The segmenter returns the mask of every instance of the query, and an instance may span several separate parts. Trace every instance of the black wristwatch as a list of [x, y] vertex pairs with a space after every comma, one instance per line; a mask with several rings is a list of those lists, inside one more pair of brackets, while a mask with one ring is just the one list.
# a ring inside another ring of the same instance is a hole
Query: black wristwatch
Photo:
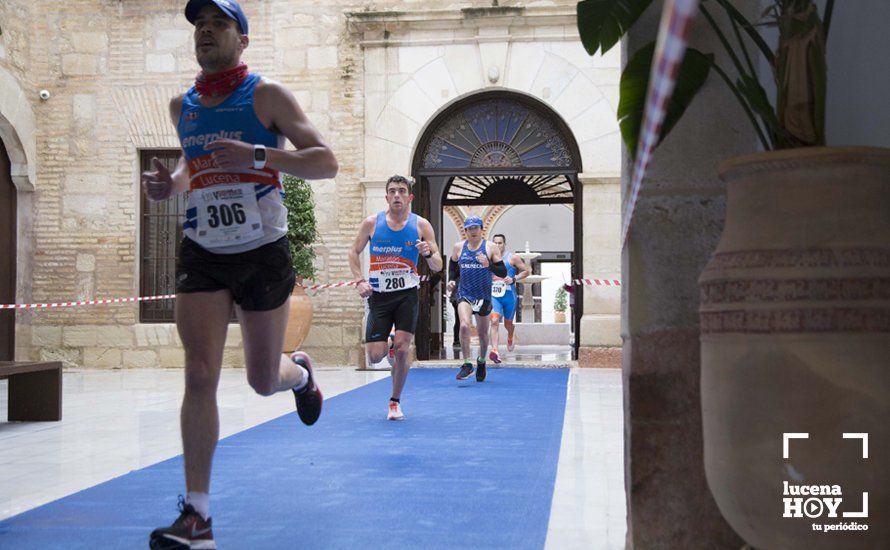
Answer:
[[432, 251], [429, 252], [431, 253], [423, 255], [424, 258], [431, 258], [433, 255]]

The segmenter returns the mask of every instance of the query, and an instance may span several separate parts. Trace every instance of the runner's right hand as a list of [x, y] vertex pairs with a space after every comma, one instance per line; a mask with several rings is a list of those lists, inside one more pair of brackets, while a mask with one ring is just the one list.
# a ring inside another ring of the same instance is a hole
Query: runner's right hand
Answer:
[[159, 160], [156, 157], [151, 160], [156, 170], [143, 172], [141, 176], [142, 186], [145, 194], [148, 199], [154, 201], [166, 200], [171, 195], [173, 187], [173, 181], [172, 176], [168, 168]]
[[446, 287], [448, 292], [451, 293], [453, 292], [456, 286], [456, 282], [452, 280], [447, 283]]
[[370, 284], [366, 281], [362, 281], [357, 284], [357, 290], [359, 294], [362, 298], [366, 298], [370, 296], [373, 292]]

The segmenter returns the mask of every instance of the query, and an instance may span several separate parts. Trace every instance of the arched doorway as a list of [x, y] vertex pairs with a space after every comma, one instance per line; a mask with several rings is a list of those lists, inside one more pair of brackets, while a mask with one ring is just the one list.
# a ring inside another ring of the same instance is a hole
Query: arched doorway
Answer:
[[[428, 124], [415, 149], [412, 165], [412, 174], [416, 182], [413, 210], [431, 221], [441, 242], [444, 205], [461, 205], [573, 204], [574, 220], [572, 278], [580, 278], [582, 271], [582, 205], [578, 175], [582, 169], [580, 151], [572, 133], [561, 117], [548, 106], [530, 95], [499, 89], [480, 92], [456, 101], [437, 114]], [[431, 303], [441, 312], [441, 293], [435, 297], [429, 284], [421, 288], [421, 308], [415, 341], [418, 359], [427, 359], [441, 344], [441, 339], [431, 337]], [[574, 342], [573, 357], [577, 357], [581, 307], [573, 309]], [[575, 303], [582, 304], [581, 288], [576, 287]], [[440, 244], [446, 254], [451, 243]]]
[[[10, 161], [4, 145], [0, 140], [0, 303], [15, 303], [16, 271], [16, 189], [12, 182]], [[15, 344], [15, 310], [0, 310], [0, 360], [14, 360]]]

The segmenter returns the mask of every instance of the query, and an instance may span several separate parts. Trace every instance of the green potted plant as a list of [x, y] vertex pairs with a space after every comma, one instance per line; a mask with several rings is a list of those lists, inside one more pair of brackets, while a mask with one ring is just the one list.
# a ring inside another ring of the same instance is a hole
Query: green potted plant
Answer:
[[[726, 221], [718, 247], [700, 278], [701, 385], [705, 473], [720, 511], [737, 532], [754, 548], [793, 547], [832, 548], [839, 542], [812, 528], [809, 520], [782, 517], [782, 483], [801, 484], [801, 477], [842, 486], [846, 511], [859, 512], [862, 492], [867, 492], [871, 509], [890, 509], [890, 471], [854, 452], [838, 455], [844, 432], [869, 433], [870, 453], [890, 453], [890, 432], [886, 358], [890, 356], [890, 306], [883, 288], [890, 284], [890, 149], [870, 147], [825, 147], [826, 41], [835, 1], [827, 0], [822, 14], [812, 0], [775, 0], [756, 22], [749, 21], [729, 0], [701, 0], [700, 15], [715, 34], [732, 67], [720, 67], [712, 53], [687, 48], [659, 138], [664, 140], [712, 73], [722, 80], [742, 107], [764, 152], [725, 160], [717, 174], [726, 184]], [[578, 27], [584, 47], [592, 54], [612, 48], [640, 17], [653, 0], [586, 0], [578, 3]], [[655, 43], [631, 53], [621, 77], [618, 114], [623, 140], [632, 156], [636, 152]], [[870, 548], [890, 539], [890, 522], [872, 522], [867, 531], [857, 532], [855, 540]], [[780, 453], [783, 432], [807, 432], [808, 443], [799, 443], [790, 460]], [[758, 31], [766, 25], [779, 30], [775, 51]], [[774, 80], [777, 100], [771, 104], [762, 82]], [[758, 71], [758, 56], [766, 60], [767, 74]]]
[[567, 293], [564, 287], [560, 286], [556, 291], [554, 301], [555, 323], [566, 323], [567, 296]]
[[319, 235], [317, 230], [312, 189], [306, 181], [286, 174], [283, 179], [284, 197], [283, 202], [287, 209], [288, 227], [287, 237], [297, 280], [290, 301], [289, 315], [283, 351], [288, 353], [300, 347], [308, 334], [313, 314], [312, 302], [302, 285], [304, 280], [312, 280], [315, 276], [315, 251], [312, 246]]

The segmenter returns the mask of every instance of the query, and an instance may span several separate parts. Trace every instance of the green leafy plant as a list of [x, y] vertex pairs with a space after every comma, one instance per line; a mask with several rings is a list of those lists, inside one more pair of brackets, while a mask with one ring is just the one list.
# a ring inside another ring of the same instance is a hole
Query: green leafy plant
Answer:
[[560, 286], [557, 290], [555, 294], [554, 303], [554, 310], [558, 312], [565, 312], [567, 308], [567, 292], [564, 287]]
[[312, 190], [309, 184], [303, 180], [289, 175], [284, 175], [283, 185], [285, 193], [284, 203], [287, 208], [288, 228], [287, 236], [295, 272], [299, 278], [310, 279], [315, 278], [315, 268], [313, 262], [316, 255], [312, 245], [319, 236], [316, 223]]
[[[728, 71], [716, 63], [714, 54], [688, 48], [678, 73], [676, 87], [668, 105], [659, 141], [663, 140], [681, 117], [713, 70], [729, 88], [744, 110], [765, 150], [825, 145], [826, 41], [835, 0], [827, 0], [821, 17], [813, 0], [774, 0], [757, 23], [752, 23], [728, 0], [700, 0], [699, 11], [719, 40], [733, 67]], [[654, 0], [583, 0], [577, 4], [577, 22], [582, 43], [589, 54], [604, 53], [616, 45]], [[630, 57], [621, 75], [618, 117], [623, 140], [632, 156], [636, 155], [655, 46], [654, 41], [639, 49]], [[772, 106], [759, 78], [752, 52], [763, 57], [771, 68], [776, 87], [776, 104]], [[772, 51], [758, 30], [759, 26], [777, 26], [779, 37], [776, 52]]]

